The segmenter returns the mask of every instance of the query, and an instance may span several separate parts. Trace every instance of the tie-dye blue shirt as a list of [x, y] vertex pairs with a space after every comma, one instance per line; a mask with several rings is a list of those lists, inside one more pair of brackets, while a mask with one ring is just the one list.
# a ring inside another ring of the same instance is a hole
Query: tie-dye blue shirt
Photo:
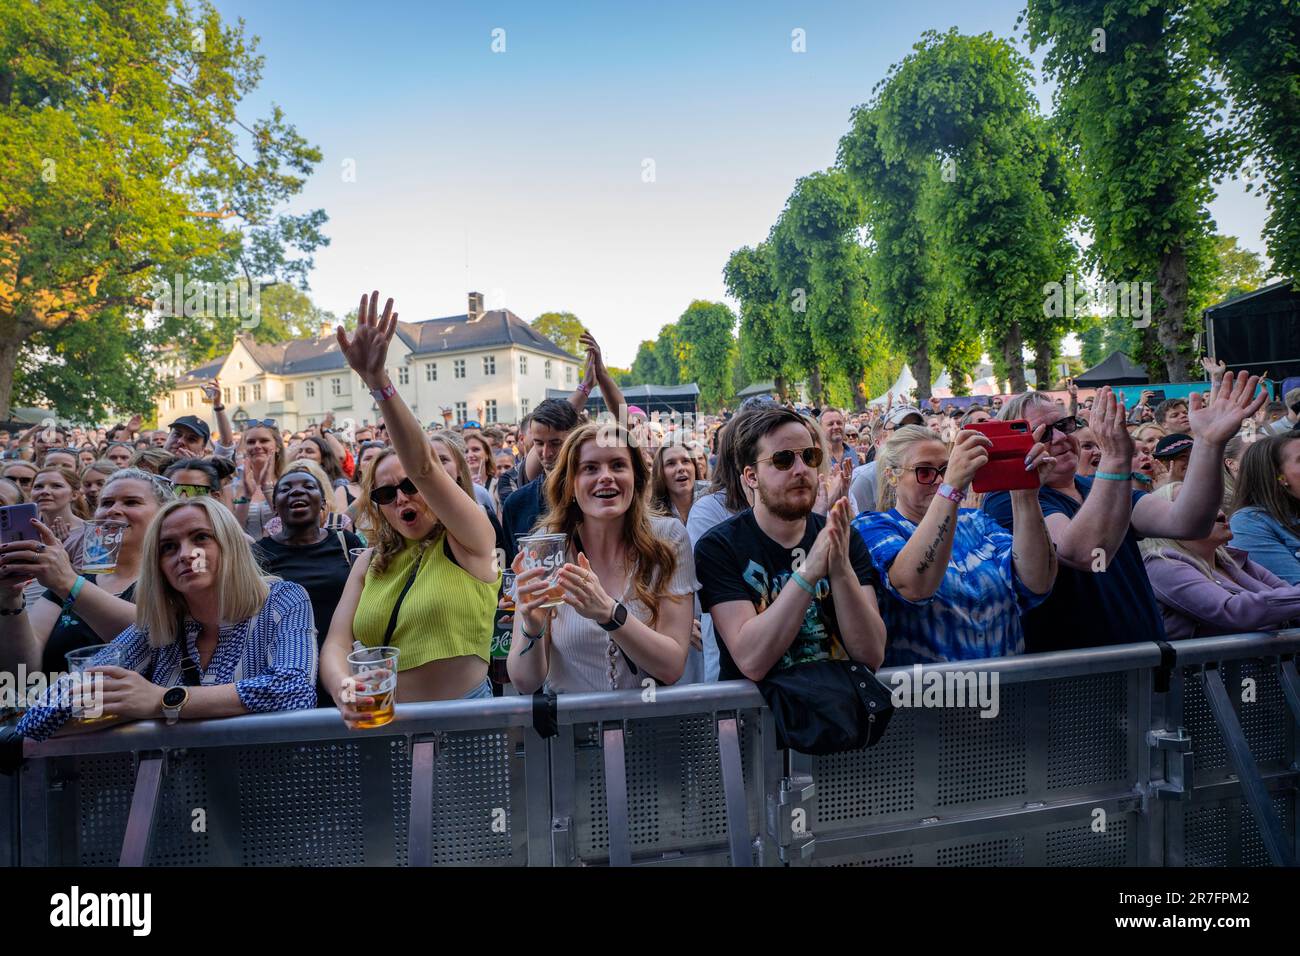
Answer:
[[866, 545], [879, 578], [876, 589], [888, 637], [884, 666], [980, 659], [1024, 653], [1024, 640], [1020, 616], [1048, 597], [1031, 592], [1015, 574], [1012, 562], [1012, 535], [980, 510], [959, 508], [951, 559], [937, 592], [929, 599], [912, 602], [901, 596], [890, 582], [889, 569], [918, 527], [895, 509], [887, 512], [865, 512], [852, 522]]

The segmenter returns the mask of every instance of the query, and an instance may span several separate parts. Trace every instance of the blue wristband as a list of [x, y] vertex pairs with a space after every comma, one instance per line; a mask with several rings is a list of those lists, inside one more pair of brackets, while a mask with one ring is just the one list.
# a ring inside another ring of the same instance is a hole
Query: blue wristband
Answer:
[[84, 576], [78, 575], [69, 593], [62, 606], [63, 612], [71, 609], [77, 599], [86, 580]]
[[1111, 473], [1098, 471], [1093, 474], [1094, 479], [1121, 481], [1131, 481], [1131, 474]]
[[815, 599], [818, 596], [816, 590], [797, 570], [792, 572], [791, 579], [811, 596]]

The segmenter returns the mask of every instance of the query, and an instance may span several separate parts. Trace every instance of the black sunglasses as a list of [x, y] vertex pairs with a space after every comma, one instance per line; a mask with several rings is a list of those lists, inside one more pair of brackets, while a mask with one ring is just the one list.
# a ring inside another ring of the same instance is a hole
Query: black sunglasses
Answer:
[[410, 498], [418, 494], [417, 488], [409, 477], [403, 479], [399, 484], [373, 487], [370, 492], [370, 500], [380, 506], [391, 504], [396, 499], [398, 490]]
[[821, 465], [823, 458], [823, 453], [820, 446], [810, 446], [798, 451], [786, 449], [775, 452], [770, 456], [757, 460], [756, 464], [770, 460], [778, 470], [785, 471], [792, 468], [797, 454], [807, 467], [816, 468]]
[[903, 470], [909, 470], [913, 471], [917, 482], [922, 485], [931, 485], [937, 482], [946, 472], [947, 464], [941, 467], [927, 466], [916, 466]]
[[1053, 430], [1057, 431], [1064, 435], [1070, 434], [1082, 427], [1086, 427], [1086, 423], [1077, 417], [1073, 417], [1067, 416], [1060, 419], [1046, 427], [1041, 440], [1045, 443], [1051, 440], [1051, 434]]

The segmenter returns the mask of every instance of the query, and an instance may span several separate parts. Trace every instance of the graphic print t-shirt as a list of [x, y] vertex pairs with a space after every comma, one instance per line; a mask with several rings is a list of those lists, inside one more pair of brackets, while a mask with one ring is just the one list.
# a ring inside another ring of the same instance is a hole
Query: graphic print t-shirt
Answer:
[[[709, 612], [715, 605], [742, 600], [749, 601], [760, 614], [770, 606], [786, 585], [800, 587], [789, 580], [795, 563], [805, 559], [826, 521], [824, 516], [809, 514], [804, 536], [797, 548], [785, 548], [762, 532], [751, 510], [745, 510], [714, 527], [698, 541], [695, 551], [696, 573], [701, 585], [700, 598], [702, 609]], [[824, 660], [844, 654], [828, 577], [812, 583], [820, 596], [812, 600], [791, 645], [772, 670], [782, 670], [800, 662]], [[849, 557], [858, 581], [864, 585], [875, 585], [875, 576], [868, 551], [858, 534], [850, 534]], [[720, 680], [744, 678], [719, 633]]]

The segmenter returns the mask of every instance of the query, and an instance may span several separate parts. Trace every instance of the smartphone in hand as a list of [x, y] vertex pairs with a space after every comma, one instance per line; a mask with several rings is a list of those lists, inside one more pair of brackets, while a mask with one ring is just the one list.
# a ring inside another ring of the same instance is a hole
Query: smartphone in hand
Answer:
[[970, 424], [968, 428], [986, 435], [992, 442], [989, 452], [989, 461], [976, 473], [972, 482], [972, 490], [978, 493], [1039, 488], [1039, 479], [1036, 471], [1025, 471], [1025, 460], [1034, 443], [1029, 423], [1024, 420], [999, 421], [992, 420], [984, 423]]
[[38, 517], [37, 504], [27, 503], [0, 507], [0, 545], [21, 541], [40, 541], [40, 536], [33, 524]]

